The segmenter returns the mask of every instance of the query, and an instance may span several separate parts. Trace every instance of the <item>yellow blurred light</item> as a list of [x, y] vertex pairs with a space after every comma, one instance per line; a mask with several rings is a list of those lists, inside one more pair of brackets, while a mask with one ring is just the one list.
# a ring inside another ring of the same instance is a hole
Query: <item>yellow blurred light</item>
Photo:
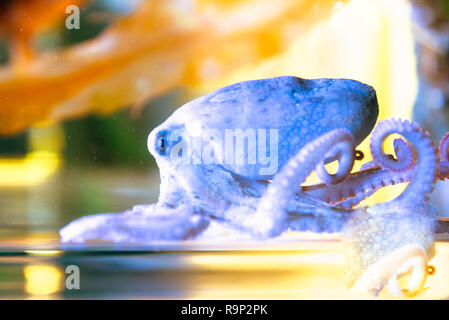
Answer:
[[47, 122], [48, 123], [40, 123], [30, 130], [28, 136], [28, 145], [31, 151], [21, 158], [0, 158], [0, 187], [25, 187], [38, 185], [53, 177], [60, 167], [61, 163], [61, 153], [64, 143], [64, 134], [62, 126]]
[[51, 265], [43, 264], [38, 265], [31, 265], [24, 267], [25, 285], [25, 292], [32, 295], [48, 295], [60, 292], [62, 289], [63, 277], [63, 273], [58, 267]]
[[60, 166], [61, 160], [59, 153], [44, 151], [29, 152], [23, 159], [14, 159], [0, 158], [0, 187], [21, 187], [38, 185], [44, 182], [55, 174]]
[[25, 250], [25, 253], [32, 255], [47, 256], [57, 256], [63, 253], [59, 250]]

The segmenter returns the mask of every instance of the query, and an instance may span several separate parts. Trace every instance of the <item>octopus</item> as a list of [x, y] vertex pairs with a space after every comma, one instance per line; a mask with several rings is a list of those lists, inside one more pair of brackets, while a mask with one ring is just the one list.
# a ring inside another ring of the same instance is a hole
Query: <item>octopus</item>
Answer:
[[[433, 253], [434, 234], [438, 223], [437, 209], [427, 199], [437, 179], [445, 180], [449, 173], [449, 134], [442, 139], [439, 154], [430, 136], [415, 123], [399, 119], [389, 119], [377, 123], [378, 104], [375, 90], [370, 86], [351, 79], [301, 79], [290, 75], [275, 78], [252, 80], [229, 85], [191, 101], [179, 108], [163, 123], [150, 132], [147, 145], [159, 168], [161, 181], [158, 203], [136, 206], [120, 214], [101, 214], [79, 218], [60, 230], [61, 242], [81, 243], [97, 239], [122, 243], [142, 243], [214, 237], [213, 228], [218, 225], [259, 240], [277, 237], [289, 231], [308, 231], [320, 233], [341, 233], [348, 263], [346, 282], [351, 289], [376, 295], [385, 287], [394, 295], [413, 295], [420, 291], [426, 280], [427, 264]], [[382, 187], [408, 182], [407, 187], [397, 198], [368, 207], [357, 205]], [[354, 161], [362, 157], [356, 148], [371, 132], [370, 145], [373, 161], [366, 163], [359, 171], [353, 172]], [[386, 154], [383, 147], [385, 140], [392, 134], [400, 135], [394, 142], [395, 155]], [[313, 185], [303, 185], [313, 171], [323, 182]], [[408, 288], [399, 287], [398, 279], [405, 274], [410, 275]], [[325, 165], [338, 161], [336, 172], [331, 174]]]

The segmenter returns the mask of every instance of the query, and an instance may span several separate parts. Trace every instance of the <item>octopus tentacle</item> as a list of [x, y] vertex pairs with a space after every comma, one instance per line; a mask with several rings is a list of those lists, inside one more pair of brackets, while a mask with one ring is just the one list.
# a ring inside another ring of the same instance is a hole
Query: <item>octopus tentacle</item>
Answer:
[[306, 186], [302, 187], [302, 192], [307, 195], [324, 200], [329, 203], [338, 205], [340, 207], [349, 209], [355, 206], [361, 201], [372, 194], [376, 191], [386, 186], [407, 182], [412, 178], [414, 174], [413, 170], [409, 170], [402, 172], [394, 173], [388, 170], [376, 167], [374, 168], [354, 173], [348, 176], [346, 180], [337, 186], [320, 184], [311, 186]]
[[[351, 218], [345, 227], [344, 235], [347, 245], [347, 251], [353, 260], [349, 266], [349, 283], [359, 290], [365, 291], [377, 294], [386, 284], [392, 294], [410, 293], [414, 294], [422, 288], [426, 278], [426, 266], [428, 259], [432, 253], [436, 216], [435, 210], [428, 202], [426, 194], [432, 191], [435, 180], [438, 160], [435, 149], [427, 133], [421, 131], [415, 123], [393, 119], [381, 122], [375, 129], [371, 141], [371, 150], [374, 160], [380, 165], [393, 171], [404, 172], [410, 171], [411, 168], [390, 159], [383, 153], [382, 146], [383, 142], [390, 134], [397, 133], [405, 137], [416, 154], [417, 160], [412, 172], [414, 173], [410, 183], [401, 195], [395, 199], [369, 208], [359, 209]], [[408, 291], [403, 290], [399, 287], [397, 276], [402, 273], [411, 273]]]
[[[426, 268], [426, 252], [421, 246], [414, 244], [409, 244], [401, 247], [381, 258], [372, 265], [370, 265], [364, 273], [357, 279], [352, 288], [354, 291], [361, 292], [368, 290], [371, 294], [377, 295], [383, 287], [381, 284], [388, 283], [388, 288], [391, 294], [396, 295], [402, 294], [402, 290], [397, 283], [397, 279], [400, 274], [407, 273], [412, 270], [412, 275], [409, 281], [409, 286], [407, 292], [408, 295], [413, 295], [420, 291], [422, 279], [427, 277]], [[396, 270], [390, 267], [393, 265], [400, 265], [401, 267]]]
[[436, 175], [436, 166], [438, 159], [436, 155], [436, 151], [430, 138], [427, 132], [422, 132], [416, 123], [411, 123], [406, 120], [400, 120], [392, 119], [392, 120], [380, 122], [373, 132], [371, 140], [371, 151], [373, 158], [381, 167], [389, 169], [396, 172], [402, 172], [410, 169], [410, 164], [389, 159], [383, 151], [382, 145], [385, 139], [390, 135], [395, 133], [403, 135], [411, 145], [417, 152], [418, 156], [415, 173], [416, 173], [408, 186], [404, 191], [395, 201], [413, 200], [412, 203], [424, 203], [427, 199], [426, 194], [432, 191]]
[[[411, 167], [412, 166], [414, 161], [415, 161], [415, 155], [413, 151], [405, 141], [401, 139], [394, 139], [393, 144], [397, 161], [398, 161], [402, 163], [407, 167]], [[373, 168], [379, 167], [379, 165], [373, 160], [362, 165], [360, 169], [361, 171]], [[392, 155], [386, 155], [389, 157], [393, 159], [394, 159]]]
[[[302, 193], [312, 197], [321, 199], [329, 203], [339, 207], [348, 209], [353, 208], [365, 199], [381, 188], [410, 181], [415, 175], [414, 168], [401, 172], [394, 172], [374, 166], [372, 168], [353, 173], [343, 182], [336, 186], [332, 185], [320, 184], [302, 187]], [[440, 160], [437, 169], [436, 175], [439, 180], [444, 180], [449, 178], [449, 161]]]
[[[348, 176], [346, 180], [337, 186], [320, 184], [316, 185], [303, 187], [303, 192], [308, 195], [318, 198], [342, 208], [348, 209], [353, 208], [380, 188], [410, 181], [415, 175], [415, 170], [416, 151], [411, 148], [408, 143], [401, 139], [395, 139], [394, 144], [397, 160], [390, 160], [400, 168], [405, 168], [405, 171], [393, 171], [390, 169], [382, 169], [373, 161], [368, 163], [371, 168], [359, 171]], [[437, 164], [437, 170], [434, 172], [437, 178], [443, 180], [449, 178], [449, 161], [444, 160], [449, 152], [449, 133], [442, 140], [440, 144], [440, 156], [442, 160]], [[390, 158], [390, 155], [385, 156]]]
[[[392, 294], [417, 293], [424, 284], [426, 277], [426, 265], [433, 253], [433, 234], [435, 227], [436, 211], [428, 204], [419, 205], [400, 203], [391, 203], [389, 207], [378, 205], [364, 209], [358, 209], [351, 217], [343, 230], [343, 238], [346, 245], [347, 269], [346, 282], [350, 287], [354, 287], [358, 290], [377, 294], [386, 285]], [[400, 289], [397, 276], [404, 273], [411, 273], [408, 291]]]
[[[350, 150], [349, 153], [353, 155], [353, 150], [344, 145], [353, 145], [353, 138], [350, 132], [344, 129], [336, 129], [309, 143], [296, 154], [281, 170], [274, 178], [261, 198], [255, 214], [249, 223], [256, 226], [257, 233], [262, 237], [275, 236], [281, 234], [287, 218], [287, 208], [293, 197], [307, 177], [317, 166], [322, 163], [322, 154], [329, 154], [339, 155], [341, 159], [346, 157], [354, 159], [353, 156], [346, 155], [344, 151]], [[334, 151], [335, 150], [340, 150], [340, 152]]]
[[[403, 167], [407, 170], [403, 175], [401, 171], [397, 172], [386, 173], [386, 177], [379, 182], [379, 180], [374, 185], [373, 183], [373, 188], [366, 188], [361, 190], [361, 193], [356, 193], [355, 197], [336, 203], [337, 206], [348, 209], [352, 208], [359, 204], [359, 203], [373, 194], [382, 187], [399, 184], [409, 180], [415, 175], [411, 172], [415, 162], [416, 156], [415, 152], [410, 147], [407, 142], [401, 139], [395, 139], [393, 143], [397, 161], [396, 159], [395, 161], [401, 163]], [[374, 159], [372, 162], [376, 163]]]
[[185, 205], [182, 205], [174, 209], [160, 207], [156, 208], [156, 204], [150, 205], [139, 205], [129, 210], [119, 214], [99, 214], [83, 217], [72, 222], [59, 231], [63, 243], [71, 242], [74, 243], [82, 243], [91, 240], [97, 240], [119, 242], [142, 242], [172, 240], [180, 240], [193, 238], [208, 227], [210, 220], [205, 216], [198, 214], [192, 214], [192, 209]]
[[[354, 147], [353, 144], [348, 141], [343, 141], [338, 144], [327, 153], [324, 159], [316, 168], [316, 172], [319, 178], [324, 182], [328, 184], [337, 184], [343, 181], [350, 173], [353, 167], [355, 159], [355, 154], [353, 151]], [[329, 174], [325, 167], [325, 162], [330, 162], [335, 159], [339, 159], [339, 166], [337, 172], [334, 174]]]
[[364, 192], [356, 194], [356, 196], [342, 201], [340, 202], [335, 203], [335, 205], [341, 208], [347, 209], [351, 209], [355, 207], [359, 204], [364, 200], [366, 199], [376, 192], [378, 190], [375, 188], [364, 191]]
[[398, 161], [404, 164], [405, 167], [411, 168], [413, 165], [416, 159], [416, 154], [413, 150], [408, 144], [407, 142], [401, 139], [395, 139], [393, 143], [394, 148], [397, 160]]
[[[361, 171], [352, 174], [348, 176], [344, 183], [337, 187], [320, 185], [303, 188], [306, 193], [319, 198], [343, 208], [349, 209], [352, 208], [381, 188], [387, 186], [405, 182], [411, 179], [413, 175], [410, 169], [405, 173], [393, 173], [389, 170], [382, 170], [375, 161], [371, 161], [362, 166]], [[409, 169], [413, 166], [415, 155], [413, 151], [403, 139], [394, 139], [394, 147], [397, 160], [394, 160], [401, 163], [405, 167]], [[388, 157], [392, 157], [390, 154]]]

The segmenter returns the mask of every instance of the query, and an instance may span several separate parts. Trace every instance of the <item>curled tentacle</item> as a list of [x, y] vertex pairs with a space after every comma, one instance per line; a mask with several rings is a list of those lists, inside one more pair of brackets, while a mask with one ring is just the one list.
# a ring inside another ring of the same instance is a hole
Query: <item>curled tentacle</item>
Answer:
[[[330, 150], [325, 156], [325, 160], [318, 164], [316, 168], [316, 172], [319, 178], [324, 182], [328, 184], [337, 184], [344, 180], [350, 173], [353, 167], [355, 159], [355, 154], [353, 151], [354, 147], [352, 142], [348, 141], [342, 141]], [[333, 159], [338, 159], [339, 164], [338, 171], [334, 174], [329, 174], [325, 167], [325, 162], [335, 160]]]
[[[416, 294], [422, 287], [427, 277], [427, 255], [425, 250], [420, 246], [416, 244], [409, 244], [401, 247], [381, 258], [372, 265], [370, 265], [364, 273], [356, 281], [352, 288], [354, 291], [361, 292], [368, 291], [372, 294], [377, 295], [384, 286], [387, 285], [390, 293], [394, 295], [398, 296], [404, 293], [411, 296]], [[398, 284], [398, 277], [406, 274], [411, 274], [407, 289], [402, 289]]]
[[408, 162], [403, 163], [399, 161], [395, 161], [387, 157], [383, 150], [382, 144], [389, 135], [396, 133], [405, 137], [417, 154], [417, 161], [415, 175], [406, 190], [394, 201], [403, 200], [409, 200], [413, 203], [422, 203], [427, 200], [426, 194], [432, 191], [436, 175], [436, 167], [438, 159], [436, 156], [436, 152], [432, 142], [427, 133], [423, 133], [416, 123], [411, 123], [406, 120], [399, 120], [393, 119], [380, 122], [373, 132], [371, 140], [371, 152], [374, 160], [380, 166], [395, 172], [399, 172], [409, 170], [410, 166]]
[[332, 203], [342, 208], [348, 209], [352, 208], [381, 188], [387, 186], [405, 182], [410, 180], [414, 174], [412, 170], [416, 156], [408, 144], [403, 139], [394, 139], [394, 145], [396, 160], [390, 155], [385, 156], [390, 160], [395, 162], [395, 172], [380, 169], [378, 164], [374, 161], [369, 162], [362, 166], [362, 171], [348, 176], [345, 182], [337, 188], [327, 187], [328, 188], [318, 187], [306, 189], [305, 191], [330, 203]]
[[[318, 198], [342, 208], [348, 209], [352, 208], [381, 188], [392, 185], [408, 182], [416, 175], [416, 170], [414, 162], [416, 161], [416, 153], [403, 139], [395, 139], [394, 144], [397, 161], [403, 163], [405, 167], [410, 167], [404, 171], [394, 172], [388, 169], [382, 169], [373, 161], [367, 163], [363, 166], [361, 171], [353, 173], [346, 178], [344, 182], [340, 183], [338, 186], [321, 184], [303, 187], [303, 193]], [[436, 174], [438, 179], [444, 180], [449, 178], [449, 161], [444, 160], [449, 152], [449, 132], [442, 140], [440, 144], [440, 161], [437, 167]], [[409, 165], [410, 161], [413, 161], [413, 165]]]
[[[395, 139], [393, 142], [396, 157], [396, 161], [400, 162], [403, 166], [407, 168], [412, 168], [415, 158], [413, 151], [405, 141], [401, 139]], [[373, 160], [362, 165], [360, 169], [361, 171], [379, 167], [379, 165]], [[395, 160], [394, 155], [387, 155], [388, 158]]]
[[[361, 193], [356, 193], [355, 197], [345, 200], [336, 204], [337, 206], [348, 209], [352, 208], [359, 204], [362, 201], [376, 192], [380, 187], [385, 186], [398, 184], [410, 179], [412, 175], [407, 173], [403, 174], [397, 174], [393, 173], [381, 181], [376, 183], [377, 187], [373, 185], [371, 188], [366, 188], [361, 190]], [[408, 144], [404, 140], [400, 139], [395, 139], [393, 143], [396, 156], [397, 162], [401, 163], [404, 168], [408, 171], [413, 167], [416, 156], [415, 154]]]
[[395, 149], [396, 158], [399, 163], [402, 163], [403, 167], [410, 169], [414, 164], [416, 158], [416, 154], [414, 153], [413, 149], [411, 149], [407, 142], [401, 139], [396, 139], [393, 141], [394, 151]]
[[[300, 184], [304, 182], [307, 177], [318, 165], [322, 163], [323, 154], [338, 154], [331, 150], [335, 148], [340, 151], [349, 150], [346, 145], [353, 145], [353, 138], [349, 131], [342, 129], [336, 129], [324, 135], [309, 143], [299, 151], [297, 155], [291, 159], [289, 161], [274, 178], [261, 198], [255, 214], [249, 218], [248, 227], [253, 228], [257, 234], [263, 237], [274, 236], [279, 235], [282, 230], [287, 218], [287, 210], [288, 206], [295, 194], [300, 188]], [[353, 155], [353, 149], [349, 151]], [[341, 152], [342, 157], [344, 152]]]

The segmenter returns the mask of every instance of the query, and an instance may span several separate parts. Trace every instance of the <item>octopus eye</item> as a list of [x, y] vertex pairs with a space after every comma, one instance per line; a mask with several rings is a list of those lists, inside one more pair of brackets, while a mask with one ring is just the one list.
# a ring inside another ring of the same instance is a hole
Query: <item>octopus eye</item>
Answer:
[[[162, 130], [155, 133], [150, 134], [152, 141], [148, 140], [150, 153], [151, 151], [161, 156], [166, 156], [168, 155], [175, 156], [171, 154], [174, 147], [176, 147], [182, 140], [182, 136], [178, 133], [171, 130]], [[178, 153], [180, 152], [178, 149]]]
[[166, 141], [165, 137], [161, 136], [160, 138], [159, 136], [157, 143], [156, 147], [157, 147], [159, 151], [165, 151], [166, 147]]
[[155, 146], [158, 153], [162, 155], [163, 154], [164, 154], [166, 150], [168, 145], [166, 137], [163, 135], [159, 135], [161, 136], [157, 137]]

